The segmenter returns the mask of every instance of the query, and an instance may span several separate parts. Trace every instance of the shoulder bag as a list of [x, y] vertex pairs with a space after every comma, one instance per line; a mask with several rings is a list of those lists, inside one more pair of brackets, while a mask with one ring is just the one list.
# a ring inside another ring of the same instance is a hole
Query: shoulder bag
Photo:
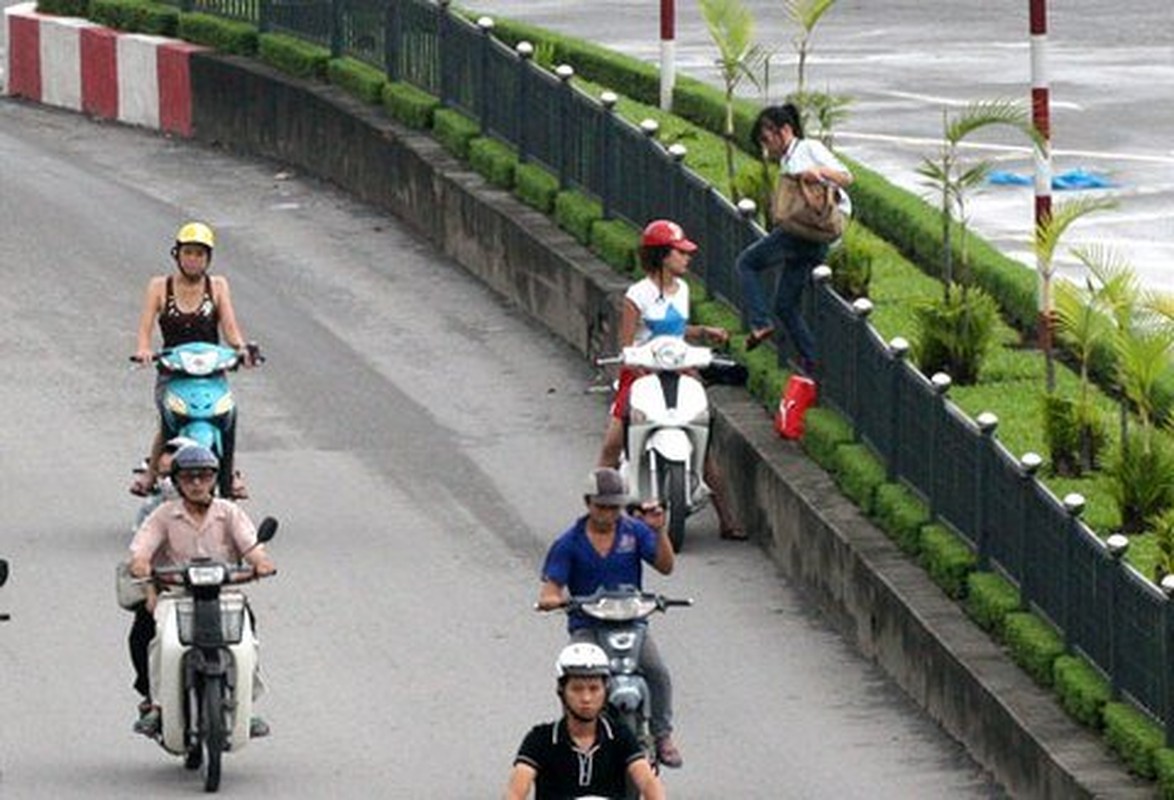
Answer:
[[802, 181], [799, 176], [781, 173], [771, 204], [771, 219], [776, 227], [805, 240], [828, 244], [843, 235], [845, 219], [837, 203], [838, 188], [834, 183]]

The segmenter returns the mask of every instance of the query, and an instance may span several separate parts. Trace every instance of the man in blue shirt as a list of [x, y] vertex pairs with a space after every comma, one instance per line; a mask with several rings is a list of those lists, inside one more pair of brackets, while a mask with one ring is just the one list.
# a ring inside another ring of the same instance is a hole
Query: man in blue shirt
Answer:
[[[561, 607], [568, 596], [586, 596], [600, 588], [615, 589], [624, 586], [642, 587], [642, 566], [645, 561], [663, 575], [671, 574], [674, 564], [674, 552], [666, 531], [653, 529], [643, 522], [623, 514], [622, 509], [629, 500], [625, 481], [617, 469], [599, 468], [590, 473], [584, 495], [587, 513], [555, 540], [547, 554], [543, 568], [538, 607], [547, 611]], [[656, 741], [658, 759], [665, 767], [680, 767], [683, 759], [672, 740], [672, 692], [671, 677], [650, 634], [645, 637], [639, 665], [651, 692], [651, 728]], [[595, 636], [591, 620], [580, 614], [572, 614], [567, 621], [572, 640], [594, 642]]]

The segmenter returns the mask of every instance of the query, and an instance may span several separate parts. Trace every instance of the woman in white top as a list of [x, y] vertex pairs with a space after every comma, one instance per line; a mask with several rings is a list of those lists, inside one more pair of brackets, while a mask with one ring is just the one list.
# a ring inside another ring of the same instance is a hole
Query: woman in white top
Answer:
[[[654, 220], [647, 225], [642, 234], [639, 254], [645, 277], [626, 290], [621, 317], [618, 341], [620, 347], [643, 343], [656, 336], [670, 335], [717, 344], [728, 343], [729, 333], [721, 327], [689, 324], [689, 286], [683, 279], [697, 245], [687, 238], [679, 225], [669, 220]], [[624, 424], [631, 384], [640, 374], [638, 370], [625, 367], [620, 370], [618, 390], [610, 412], [610, 419], [598, 466], [618, 468], [623, 447]], [[746, 535], [735, 519], [726, 499], [723, 479], [707, 453], [704, 479], [712, 491], [712, 498], [723, 539], [745, 539]]]
[[[740, 254], [735, 265], [742, 291], [742, 308], [751, 329], [745, 345], [750, 351], [774, 335], [775, 324], [766, 304], [760, 273], [776, 266], [783, 267], [776, 286], [773, 314], [782, 323], [798, 353], [800, 369], [810, 375], [815, 368], [817, 359], [816, 342], [800, 312], [800, 301], [812, 270], [826, 258], [829, 245], [804, 239], [777, 228]], [[770, 106], [761, 111], [752, 128], [751, 138], [754, 145], [762, 148], [765, 157], [779, 161], [781, 173], [800, 176], [803, 181], [830, 183], [838, 187], [840, 209], [847, 216], [851, 211], [850, 199], [844, 189], [854, 180], [851, 173], [822, 142], [804, 138], [798, 110], [791, 102], [780, 106]]]

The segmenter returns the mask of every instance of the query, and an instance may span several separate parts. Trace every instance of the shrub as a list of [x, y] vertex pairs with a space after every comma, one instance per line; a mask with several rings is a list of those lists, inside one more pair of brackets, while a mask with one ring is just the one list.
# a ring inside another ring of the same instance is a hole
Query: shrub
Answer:
[[968, 615], [982, 628], [990, 632], [1000, 639], [1004, 637], [1003, 624], [1008, 615], [1021, 609], [1022, 603], [1018, 590], [1009, 582], [997, 574], [988, 572], [972, 572], [967, 577], [967, 586], [964, 607]]
[[464, 162], [468, 160], [470, 143], [479, 135], [480, 129], [478, 123], [456, 110], [445, 108], [436, 108], [433, 113], [433, 122], [432, 126], [433, 134], [446, 150]]
[[1006, 616], [1004, 623], [1004, 637], [1012, 657], [1036, 682], [1046, 687], [1051, 687], [1054, 679], [1054, 661], [1065, 652], [1062, 638], [1050, 625], [1034, 614], [1027, 612], [1016, 612]]
[[164, 36], [175, 37], [178, 27], [179, 11], [173, 7], [139, 0], [91, 0], [89, 8], [89, 16], [94, 21], [118, 30]]
[[590, 244], [591, 229], [594, 223], [602, 219], [602, 207], [600, 203], [590, 199], [575, 191], [567, 190], [557, 193], [555, 200], [555, 219], [559, 227], [567, 231], [578, 241], [586, 247]]
[[947, 288], [945, 295], [915, 308], [916, 333], [913, 348], [914, 356], [922, 372], [928, 376], [940, 371], [949, 375], [956, 384], [969, 385], [977, 382], [982, 363], [990, 347], [998, 318], [998, 307], [990, 296], [976, 288], [966, 289], [956, 283]]
[[44, 14], [86, 18], [90, 17], [89, 0], [40, 0], [37, 4], [37, 12]]
[[1156, 778], [1155, 755], [1163, 743], [1163, 732], [1143, 714], [1130, 706], [1119, 702], [1108, 702], [1103, 709], [1103, 716], [1105, 728], [1105, 738], [1110, 747], [1116, 752], [1133, 772], [1142, 777], [1150, 779]]
[[843, 492], [866, 514], [872, 514], [876, 489], [885, 482], [886, 474], [884, 465], [864, 444], [846, 444], [837, 448], [833, 461], [832, 475]]
[[1123, 533], [1135, 533], [1143, 530], [1147, 520], [1158, 516], [1174, 505], [1174, 453], [1164, 439], [1155, 436], [1151, 438], [1150, 449], [1146, 451], [1137, 441], [1130, 441], [1121, 447], [1116, 462], [1109, 471], [1113, 496], [1120, 512]]
[[805, 416], [805, 431], [801, 443], [803, 450], [815, 461], [827, 471], [832, 472], [836, 452], [840, 446], [852, 443], [854, 438], [852, 425], [845, 417], [828, 408], [817, 407], [809, 409]]
[[1111, 700], [1111, 688], [1103, 676], [1083, 658], [1070, 655], [1062, 655], [1055, 660], [1053, 671], [1054, 683], [1062, 705], [1072, 717], [1086, 726], [1099, 730], [1104, 727], [1103, 712], [1105, 704]]
[[517, 155], [509, 146], [489, 137], [478, 137], [471, 140], [469, 147], [469, 164], [492, 185], [504, 189], [509, 190], [513, 188], [515, 170], [517, 163]]
[[245, 22], [230, 20], [203, 13], [180, 13], [178, 27], [178, 35], [185, 40], [211, 47], [220, 52], [228, 54], [247, 56], [255, 55], [257, 49], [258, 33], [255, 27]]
[[263, 33], [258, 36], [258, 52], [262, 61], [286, 73], [300, 78], [325, 79], [330, 58], [330, 50], [285, 34]]
[[339, 86], [351, 94], [369, 104], [379, 104], [383, 96], [383, 89], [387, 81], [383, 72], [365, 63], [349, 57], [328, 60], [327, 77], [330, 83]]
[[878, 252], [878, 240], [860, 224], [848, 223], [841, 244], [830, 251], [827, 261], [832, 270], [832, 287], [843, 298], [850, 301], [869, 295], [874, 260]]
[[549, 214], [553, 211], [555, 198], [559, 190], [557, 177], [541, 166], [533, 163], [519, 163], [515, 171], [515, 180], [514, 193], [523, 202], [543, 213]]
[[877, 488], [874, 499], [873, 517], [882, 529], [886, 531], [905, 553], [916, 556], [919, 552], [921, 528], [931, 520], [929, 508], [906, 486], [896, 483], [885, 483]]
[[591, 230], [591, 250], [612, 267], [624, 273], [635, 273], [638, 269], [638, 251], [640, 232], [628, 223], [618, 219], [594, 221]]
[[424, 130], [432, 127], [435, 112], [442, 107], [439, 99], [409, 84], [400, 82], [387, 82], [382, 89], [382, 105], [392, 118], [410, 128]]
[[975, 569], [976, 557], [966, 543], [942, 525], [934, 523], [923, 527], [921, 531], [919, 563], [924, 567], [931, 578], [947, 595], [955, 599], [961, 599], [965, 593], [968, 575]]

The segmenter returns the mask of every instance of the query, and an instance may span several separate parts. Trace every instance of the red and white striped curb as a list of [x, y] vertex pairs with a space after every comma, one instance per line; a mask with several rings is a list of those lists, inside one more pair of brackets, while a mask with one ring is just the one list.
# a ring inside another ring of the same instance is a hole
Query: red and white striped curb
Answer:
[[153, 128], [187, 137], [192, 135], [190, 55], [208, 48], [164, 37], [119, 32], [83, 19], [39, 14], [35, 3], [31, 2], [4, 8], [7, 49], [7, 93], [43, 104], [79, 111], [98, 117]]

